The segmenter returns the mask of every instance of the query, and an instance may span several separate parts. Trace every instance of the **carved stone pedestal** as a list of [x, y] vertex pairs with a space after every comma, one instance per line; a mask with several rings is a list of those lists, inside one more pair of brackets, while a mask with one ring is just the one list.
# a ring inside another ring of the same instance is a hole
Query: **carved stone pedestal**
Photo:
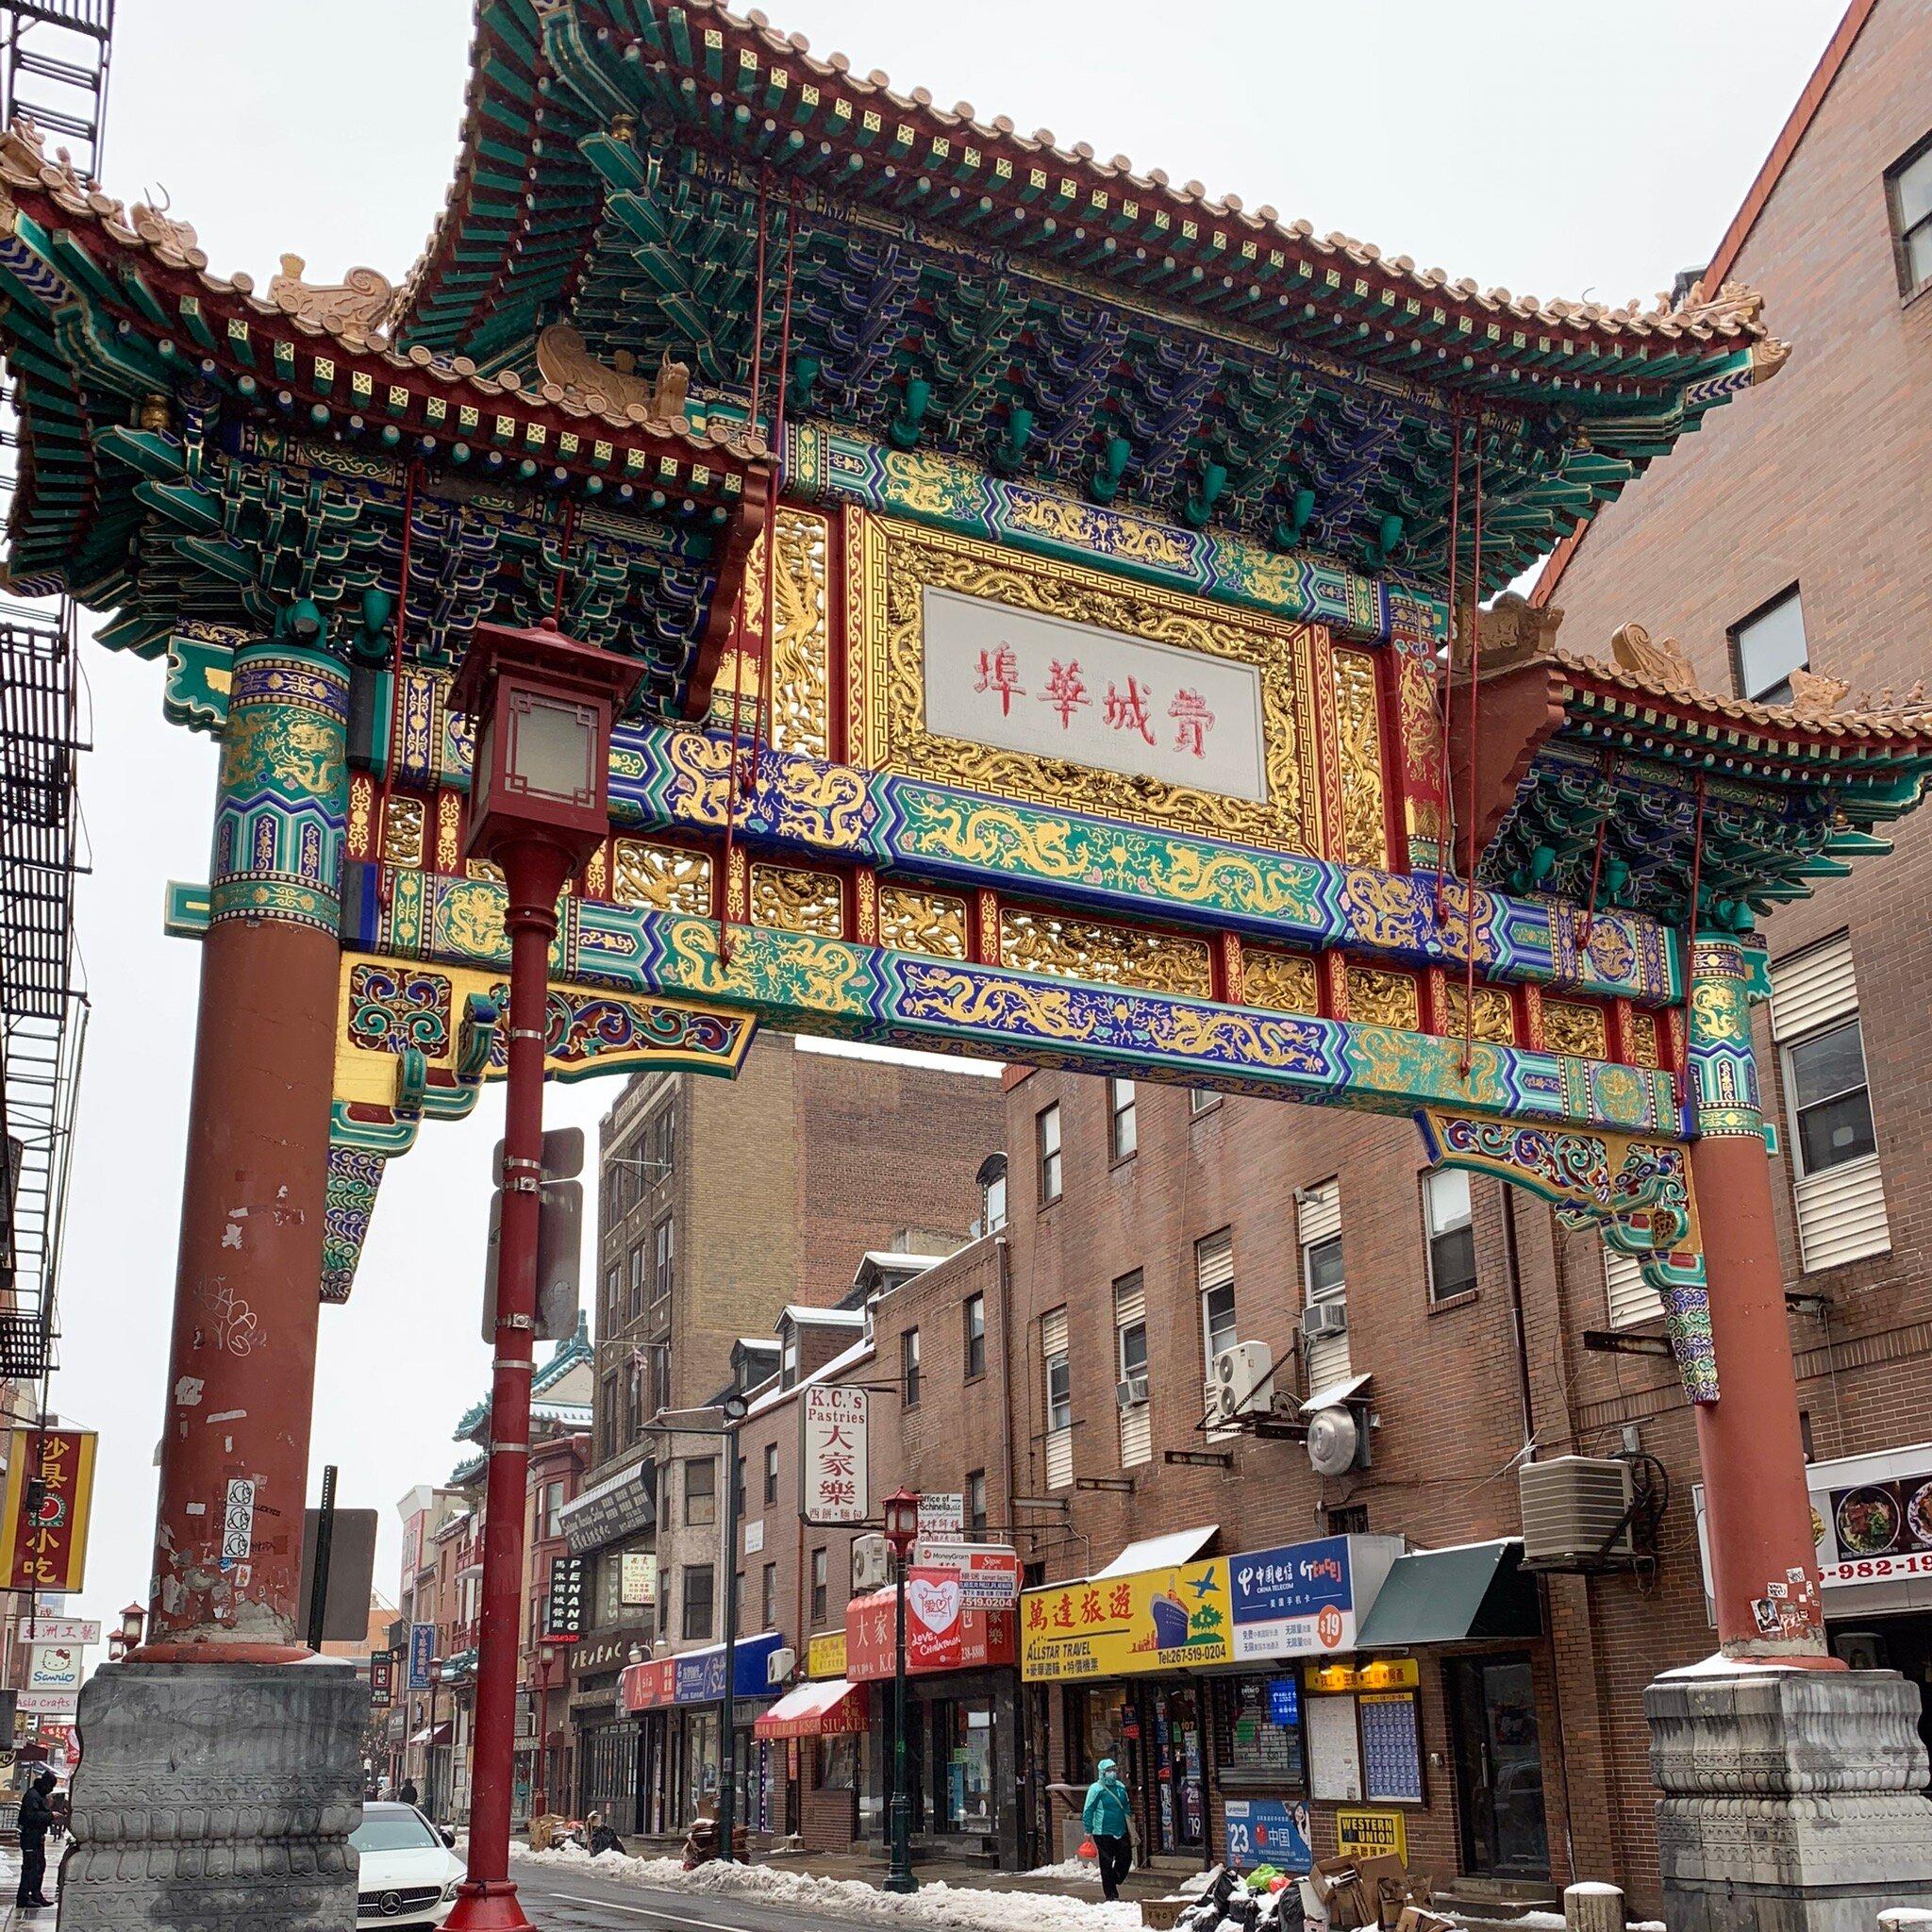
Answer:
[[1645, 1692], [1652, 1774], [1662, 1794], [1656, 1807], [1666, 1918], [1671, 1932], [1870, 1932], [1884, 1906], [1932, 1904], [1932, 1804], [1923, 1795], [1928, 1761], [1917, 1729], [1919, 1692], [1896, 1674], [1740, 1666], [1721, 1674], [1707, 1665], [1660, 1677]]
[[60, 1869], [59, 1932], [341, 1932], [356, 1922], [357, 1861], [345, 1840], [360, 1817], [359, 1740], [368, 1716], [369, 1690], [350, 1663], [330, 1660], [293, 1664], [108, 1664], [81, 1690], [77, 1724], [84, 1755], [72, 1781], [74, 1843]]

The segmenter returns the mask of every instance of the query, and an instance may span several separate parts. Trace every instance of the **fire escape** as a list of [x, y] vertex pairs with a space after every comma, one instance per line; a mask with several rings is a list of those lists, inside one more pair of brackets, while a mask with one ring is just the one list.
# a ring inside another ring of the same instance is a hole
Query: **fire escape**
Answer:
[[[45, 1419], [45, 1380], [56, 1362], [58, 1272], [88, 1007], [77, 968], [73, 921], [75, 879], [81, 867], [75, 769], [82, 750], [75, 608], [64, 599], [0, 605], [0, 1371], [14, 1415]], [[28, 118], [90, 177], [99, 173], [114, 0], [0, 0], [0, 119]], [[0, 390], [0, 511], [11, 511], [22, 448], [14, 386]]]

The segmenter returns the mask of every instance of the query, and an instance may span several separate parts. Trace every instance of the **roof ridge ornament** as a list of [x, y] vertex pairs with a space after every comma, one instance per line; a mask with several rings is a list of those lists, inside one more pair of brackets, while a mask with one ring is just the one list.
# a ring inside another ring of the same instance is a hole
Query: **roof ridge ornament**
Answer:
[[1682, 646], [1674, 638], [1653, 639], [1645, 626], [1633, 621], [1619, 627], [1611, 636], [1611, 655], [1614, 664], [1662, 689], [1675, 693], [1693, 694], [1700, 690]]
[[[1504, 592], [1488, 608], [1476, 608], [1475, 642], [1479, 667], [1484, 673], [1501, 670], [1549, 655], [1556, 650], [1556, 637], [1564, 614], [1560, 608], [1537, 607], [1516, 592]], [[1459, 638], [1452, 656], [1456, 670], [1467, 669], [1468, 654]]]
[[690, 367], [664, 352], [654, 378], [639, 375], [632, 355], [620, 350], [608, 366], [596, 358], [575, 326], [558, 322], [541, 330], [536, 341], [537, 369], [544, 381], [582, 395], [589, 405], [611, 415], [623, 416], [633, 407], [641, 407], [648, 417], [677, 422], [683, 415], [690, 378]]
[[280, 258], [280, 272], [271, 279], [267, 291], [268, 300], [285, 314], [315, 325], [352, 342], [379, 331], [394, 301], [394, 285], [377, 271], [368, 266], [353, 266], [340, 285], [308, 285], [302, 278], [306, 261], [298, 254], [285, 253]]
[[[1807, 723], [1824, 723], [1832, 718], [1851, 690], [1850, 681], [1795, 668], [1788, 675], [1791, 695], [1787, 708], [1793, 716]], [[1871, 708], [1861, 705], [1858, 708], [1863, 712]]]

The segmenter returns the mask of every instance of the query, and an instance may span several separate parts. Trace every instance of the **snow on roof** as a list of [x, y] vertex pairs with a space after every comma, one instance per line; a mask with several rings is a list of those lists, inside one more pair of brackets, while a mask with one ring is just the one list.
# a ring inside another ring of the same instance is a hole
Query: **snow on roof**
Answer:
[[823, 1307], [802, 1305], [788, 1305], [782, 1311], [782, 1319], [790, 1320], [796, 1325], [860, 1326], [864, 1319], [862, 1310], [850, 1310], [835, 1307]]
[[848, 1368], [872, 1357], [874, 1350], [871, 1341], [861, 1340], [791, 1385], [772, 1390], [751, 1401], [747, 1409], [747, 1417], [766, 1412], [795, 1394], [799, 1389], [830, 1379]]
[[946, 1257], [934, 1255], [890, 1251], [866, 1251], [862, 1257], [862, 1264], [869, 1264], [880, 1270], [923, 1272]]

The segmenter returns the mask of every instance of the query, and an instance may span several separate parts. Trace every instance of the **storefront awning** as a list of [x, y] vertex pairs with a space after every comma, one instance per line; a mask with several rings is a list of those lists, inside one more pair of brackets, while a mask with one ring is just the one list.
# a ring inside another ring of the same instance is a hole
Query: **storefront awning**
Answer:
[[867, 1695], [864, 1689], [841, 1677], [808, 1682], [794, 1689], [756, 1720], [753, 1733], [759, 1740], [847, 1735], [862, 1732], [868, 1725]]
[[1535, 1638], [1542, 1628], [1535, 1583], [1520, 1570], [1523, 1545], [1517, 1538], [1444, 1549], [1407, 1553], [1395, 1560], [1357, 1636], [1358, 1648], [1368, 1649], [1478, 1640]]
[[452, 1727], [451, 1722], [445, 1721], [432, 1726], [425, 1726], [409, 1738], [410, 1746], [438, 1745], [449, 1742]]
[[563, 1506], [558, 1517], [571, 1553], [582, 1555], [617, 1539], [649, 1528], [655, 1522], [656, 1462], [641, 1461], [585, 1491]]
[[1218, 1533], [1218, 1524], [1212, 1524], [1128, 1543], [1110, 1562], [1093, 1575], [1091, 1580], [1128, 1575], [1190, 1562]]

